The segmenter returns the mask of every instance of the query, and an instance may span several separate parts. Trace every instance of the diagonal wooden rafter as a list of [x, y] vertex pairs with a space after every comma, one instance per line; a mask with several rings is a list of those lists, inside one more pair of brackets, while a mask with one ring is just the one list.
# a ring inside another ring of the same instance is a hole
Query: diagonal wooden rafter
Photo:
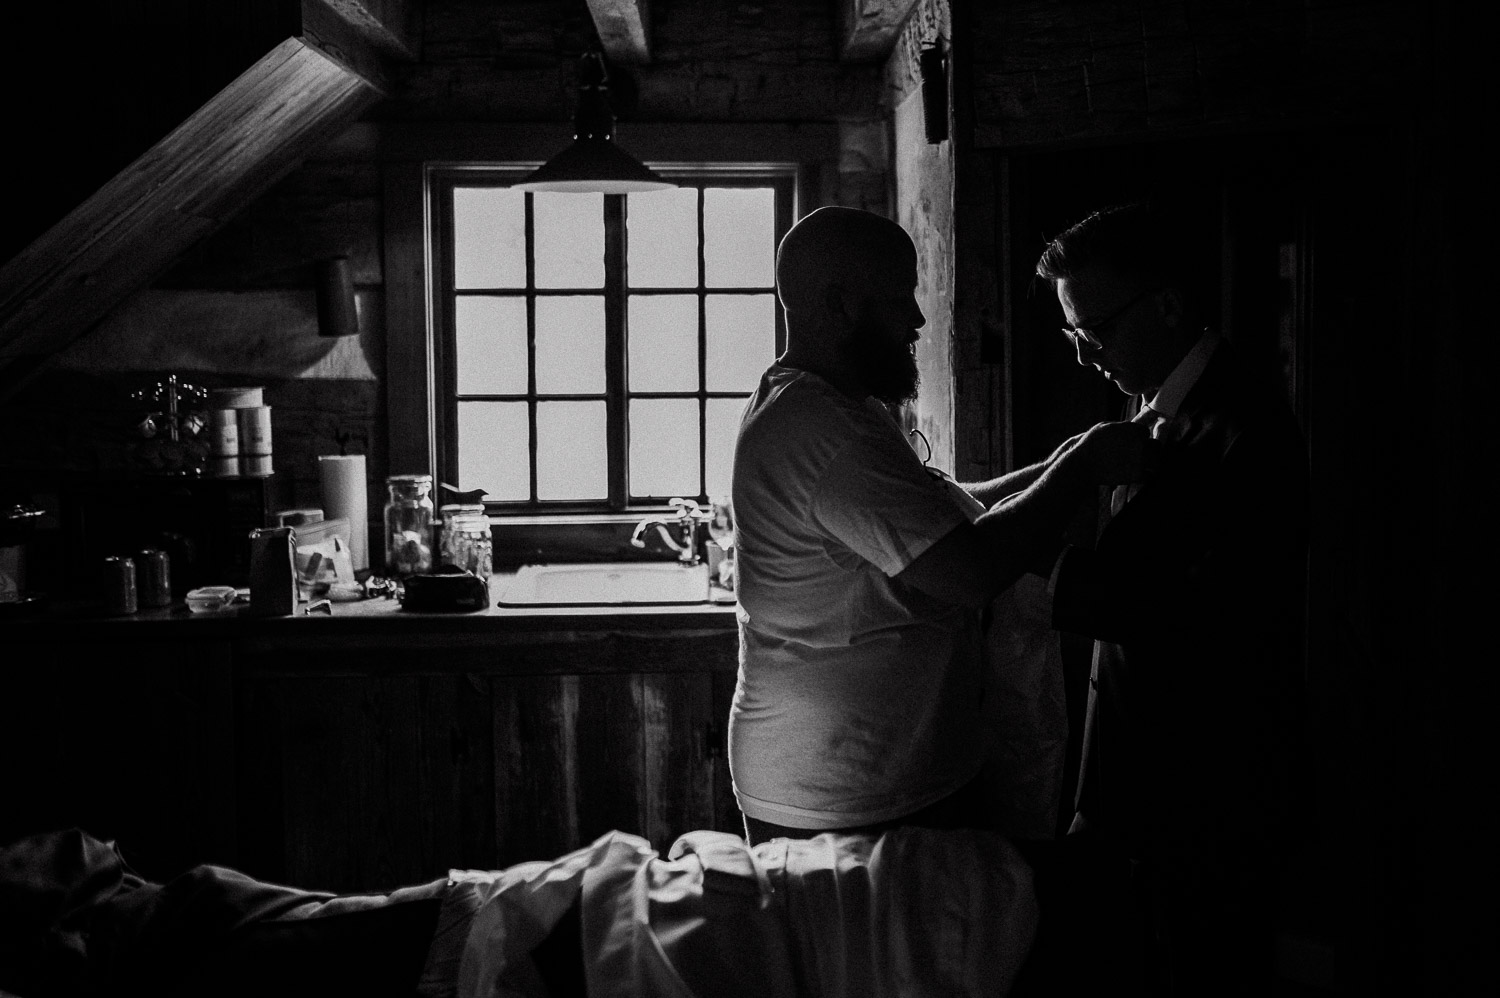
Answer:
[[839, 27], [840, 57], [847, 61], [872, 61], [882, 59], [890, 54], [905, 22], [915, 5], [915, 0], [839, 0]]
[[50, 355], [68, 344], [128, 295], [151, 283], [182, 251], [226, 221], [325, 138], [329, 127], [346, 123], [378, 96], [369, 83], [313, 46], [293, 37], [285, 41], [17, 256], [0, 267], [0, 365], [28, 356]]
[[130, 296], [147, 286], [198, 240], [217, 229], [325, 141], [330, 131], [349, 122], [386, 90], [390, 62], [411, 58], [413, 0], [300, 0], [287, 27], [300, 33], [284, 39], [163, 137], [142, 136], [141, 155], [8, 261], [0, 261], [0, 380], [16, 381], [13, 371], [35, 370]]
[[611, 63], [641, 65], [650, 62], [648, 0], [586, 0], [606, 55]]

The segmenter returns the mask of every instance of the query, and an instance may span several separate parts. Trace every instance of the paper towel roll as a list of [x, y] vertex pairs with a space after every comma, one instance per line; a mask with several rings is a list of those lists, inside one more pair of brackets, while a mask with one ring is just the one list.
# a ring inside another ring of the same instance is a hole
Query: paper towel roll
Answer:
[[365, 455], [322, 455], [318, 457], [323, 505], [327, 519], [347, 518], [350, 526], [350, 545], [353, 568], [357, 571], [369, 568], [368, 541], [368, 502]]

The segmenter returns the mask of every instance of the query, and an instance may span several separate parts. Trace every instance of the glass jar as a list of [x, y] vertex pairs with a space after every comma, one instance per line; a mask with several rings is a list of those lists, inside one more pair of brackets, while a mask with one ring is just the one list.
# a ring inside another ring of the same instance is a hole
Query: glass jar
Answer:
[[389, 495], [384, 512], [387, 575], [394, 580], [432, 571], [432, 529], [433, 525], [432, 476], [428, 474], [392, 475], [387, 480]]
[[439, 551], [440, 565], [457, 567], [471, 572], [487, 582], [492, 573], [492, 538], [489, 520], [482, 504], [453, 504], [442, 506], [440, 512], [442, 521]]

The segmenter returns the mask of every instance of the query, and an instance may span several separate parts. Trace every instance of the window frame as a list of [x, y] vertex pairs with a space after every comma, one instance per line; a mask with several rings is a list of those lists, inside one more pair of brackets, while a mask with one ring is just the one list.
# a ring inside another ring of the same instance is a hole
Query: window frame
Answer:
[[[706, 187], [770, 187], [774, 192], [774, 238], [778, 242], [798, 216], [800, 165], [793, 163], [653, 163], [651, 167], [664, 177], [698, 188], [698, 270], [696, 287], [630, 289], [625, 252], [626, 204], [624, 195], [604, 195], [605, 279], [603, 289], [537, 289], [531, 264], [532, 208], [529, 197], [526, 210], [527, 280], [519, 294], [526, 300], [529, 316], [537, 298], [555, 294], [602, 293], [605, 306], [607, 494], [604, 500], [543, 500], [536, 498], [536, 393], [531, 370], [528, 374], [528, 420], [530, 424], [531, 499], [484, 502], [492, 517], [517, 519], [650, 513], [667, 509], [666, 495], [630, 499], [628, 487], [628, 406], [630, 398], [692, 398], [698, 402], [699, 436], [698, 471], [701, 485], [706, 473], [706, 411], [708, 398], [743, 397], [743, 392], [709, 391], [706, 382], [705, 304], [708, 294], [764, 293], [769, 289], [705, 287], [702, 189]], [[438, 481], [451, 481], [457, 469], [457, 385], [455, 311], [452, 305], [463, 292], [454, 287], [452, 192], [455, 186], [507, 186], [535, 167], [534, 162], [430, 163], [426, 172], [429, 318], [428, 335], [432, 398], [430, 418], [433, 466]], [[694, 294], [698, 301], [698, 374], [695, 392], [630, 392], [628, 385], [628, 302], [632, 294]], [[779, 356], [785, 346], [785, 321], [779, 301], [774, 301], [774, 355]], [[527, 353], [534, 357], [534, 323], [528, 320]], [[703, 492], [686, 498], [707, 499]]]

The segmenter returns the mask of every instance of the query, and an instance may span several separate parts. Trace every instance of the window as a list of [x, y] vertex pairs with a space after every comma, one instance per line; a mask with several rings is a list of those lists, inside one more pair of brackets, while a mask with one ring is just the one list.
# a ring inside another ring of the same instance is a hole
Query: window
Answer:
[[492, 512], [616, 511], [663, 504], [673, 496], [705, 498], [728, 489], [734, 435], [746, 399], [783, 344], [782, 324], [774, 292], [774, 250], [792, 220], [793, 175], [790, 170], [720, 170], [682, 174], [658, 169], [683, 186], [673, 190], [625, 195], [530, 193], [509, 189], [522, 169], [456, 168], [436, 173], [436, 291], [439, 475], [463, 489], [484, 488]]

